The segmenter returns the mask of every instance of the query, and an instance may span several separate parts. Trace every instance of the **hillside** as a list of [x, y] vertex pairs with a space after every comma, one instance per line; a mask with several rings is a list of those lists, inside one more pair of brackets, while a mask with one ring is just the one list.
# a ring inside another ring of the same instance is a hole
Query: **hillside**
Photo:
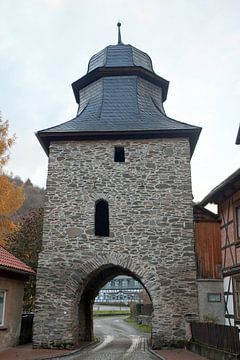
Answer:
[[25, 193], [26, 198], [22, 206], [17, 212], [17, 216], [22, 216], [26, 214], [29, 210], [43, 208], [44, 206], [44, 201], [45, 189], [37, 186], [33, 185], [30, 179], [28, 179], [25, 183], [20, 177], [16, 176], [15, 177], [11, 177], [9, 178], [13, 181], [18, 185], [23, 185]]

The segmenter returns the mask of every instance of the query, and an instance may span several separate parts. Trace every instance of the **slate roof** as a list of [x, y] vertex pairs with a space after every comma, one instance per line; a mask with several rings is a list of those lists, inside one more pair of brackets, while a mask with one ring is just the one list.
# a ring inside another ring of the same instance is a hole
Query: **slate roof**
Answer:
[[151, 59], [148, 55], [129, 45], [118, 44], [109, 46], [92, 57], [89, 62], [88, 74], [73, 84], [74, 93], [79, 105], [78, 113], [76, 117], [59, 125], [40, 131], [36, 134], [46, 153], [48, 153], [50, 142], [60, 140], [73, 140], [105, 138], [119, 138], [126, 137], [130, 138], [163, 137], [185, 137], [189, 138], [192, 155], [199, 136], [201, 128], [178, 121], [166, 116], [163, 106], [163, 102], [166, 98], [168, 85], [168, 81], [157, 76], [153, 71]]
[[12, 271], [17, 272], [26, 273], [30, 275], [31, 274], [35, 274], [35, 273], [31, 268], [16, 257], [1, 246], [0, 247], [0, 268], [3, 269]]
[[99, 67], [128, 67], [139, 66], [144, 68], [152, 72], [153, 72], [153, 68], [151, 58], [147, 54], [136, 48], [130, 45], [118, 44], [116, 45], [112, 45], [108, 46], [96, 54], [92, 56], [89, 62], [88, 69], [88, 73]]
[[209, 203], [219, 204], [221, 203], [234, 194], [235, 192], [240, 191], [240, 168], [239, 168], [227, 178], [213, 189], [209, 194], [204, 197], [204, 198], [199, 204], [203, 206], [207, 205]]

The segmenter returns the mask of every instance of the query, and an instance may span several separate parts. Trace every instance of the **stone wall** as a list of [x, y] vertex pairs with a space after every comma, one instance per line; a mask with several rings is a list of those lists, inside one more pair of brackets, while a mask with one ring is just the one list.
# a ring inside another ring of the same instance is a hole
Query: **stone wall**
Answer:
[[[87, 339], [87, 331], [92, 337], [91, 318], [91, 305], [97, 292], [111, 277], [122, 274], [131, 275], [143, 283], [153, 302], [152, 335], [153, 347], [183, 339], [185, 335], [185, 314], [197, 314], [197, 296], [193, 232], [192, 205], [192, 198], [188, 139], [169, 139], [105, 141], [59, 142], [51, 144], [50, 151], [44, 224], [43, 249], [40, 255], [37, 279], [37, 297], [34, 332], [34, 346], [58, 347], [60, 346], [71, 347], [77, 344], [78, 339]], [[110, 237], [94, 236], [94, 220], [95, 202], [100, 199], [108, 200], [109, 206]], [[125, 147], [125, 163], [114, 162], [114, 145]]]

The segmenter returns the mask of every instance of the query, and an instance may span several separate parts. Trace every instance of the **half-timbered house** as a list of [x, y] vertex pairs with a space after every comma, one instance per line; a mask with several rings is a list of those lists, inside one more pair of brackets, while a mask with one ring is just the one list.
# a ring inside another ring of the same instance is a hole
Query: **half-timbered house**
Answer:
[[218, 210], [221, 220], [220, 231], [221, 229], [222, 270], [224, 282], [225, 317], [225, 324], [230, 325], [236, 325], [240, 326], [240, 168], [239, 168], [225, 180], [216, 187], [201, 201], [201, 205], [205, 206], [209, 203], [213, 203], [218, 205]]

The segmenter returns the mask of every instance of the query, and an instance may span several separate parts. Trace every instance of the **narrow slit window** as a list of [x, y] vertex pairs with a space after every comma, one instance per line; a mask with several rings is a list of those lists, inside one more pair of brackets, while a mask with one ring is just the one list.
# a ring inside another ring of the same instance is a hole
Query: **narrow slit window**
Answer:
[[96, 202], [95, 207], [95, 235], [100, 236], [109, 236], [109, 211], [108, 202], [104, 200], [100, 200]]
[[125, 162], [125, 154], [124, 147], [116, 146], [115, 148], [114, 157], [114, 161], [117, 162]]

